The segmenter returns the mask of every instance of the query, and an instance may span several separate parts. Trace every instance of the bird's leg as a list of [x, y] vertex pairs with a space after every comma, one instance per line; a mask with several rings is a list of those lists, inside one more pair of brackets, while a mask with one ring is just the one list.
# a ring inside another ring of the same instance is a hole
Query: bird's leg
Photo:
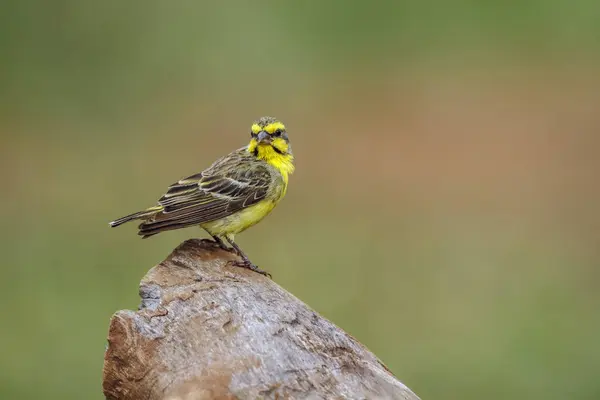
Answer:
[[222, 239], [215, 235], [210, 234], [214, 240], [214, 241], [218, 246], [220, 248], [226, 251], [231, 251], [231, 248], [227, 247], [227, 246], [223, 241]]
[[271, 278], [271, 274], [265, 271], [260, 269], [259, 267], [252, 263], [248, 257], [234, 241], [227, 237], [226, 238], [227, 240], [242, 259], [242, 261], [230, 261], [231, 264], [239, 267], [246, 268], [263, 275]]

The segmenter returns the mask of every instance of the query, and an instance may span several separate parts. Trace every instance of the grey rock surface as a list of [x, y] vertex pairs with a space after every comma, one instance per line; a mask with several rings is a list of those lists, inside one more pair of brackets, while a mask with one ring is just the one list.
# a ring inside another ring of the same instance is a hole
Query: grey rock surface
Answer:
[[143, 279], [140, 286], [141, 305], [138, 311], [118, 311], [111, 319], [104, 365], [103, 390], [107, 399], [191, 400], [226, 399], [419, 399], [416, 395], [396, 378], [380, 361], [359, 342], [269, 279], [257, 273], [227, 264], [235, 255], [216, 247], [211, 241], [192, 239], [183, 243], [164, 261], [151, 269]]

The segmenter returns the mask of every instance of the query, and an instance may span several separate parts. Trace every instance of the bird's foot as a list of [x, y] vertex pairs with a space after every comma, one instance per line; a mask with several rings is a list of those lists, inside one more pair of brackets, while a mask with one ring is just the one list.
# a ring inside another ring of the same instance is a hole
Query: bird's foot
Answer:
[[231, 265], [251, 270], [272, 279], [272, 278], [271, 274], [261, 269], [248, 260], [234, 260], [227, 262]]

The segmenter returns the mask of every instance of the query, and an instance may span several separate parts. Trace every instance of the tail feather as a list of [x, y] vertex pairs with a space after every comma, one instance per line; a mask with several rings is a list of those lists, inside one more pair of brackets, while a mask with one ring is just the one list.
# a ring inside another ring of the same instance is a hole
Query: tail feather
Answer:
[[193, 224], [184, 222], [172, 221], [163, 221], [158, 223], [154, 222], [144, 222], [139, 225], [139, 230], [138, 235], [143, 236], [144, 239], [157, 234], [161, 232], [166, 231], [189, 227], [190, 226], [198, 224]]
[[166, 227], [157, 228], [155, 229], [147, 229], [143, 223], [139, 226], [139, 230], [138, 235], [142, 236], [142, 239], [145, 239], [155, 235], [162, 232], [172, 230], [188, 227], [191, 225], [187, 224], [173, 224]]
[[122, 224], [133, 220], [142, 219], [153, 215], [163, 210], [163, 206], [155, 206], [157, 207], [152, 207], [145, 210], [141, 211], [122, 217], [111, 222], [108, 224], [112, 227], [116, 227]]

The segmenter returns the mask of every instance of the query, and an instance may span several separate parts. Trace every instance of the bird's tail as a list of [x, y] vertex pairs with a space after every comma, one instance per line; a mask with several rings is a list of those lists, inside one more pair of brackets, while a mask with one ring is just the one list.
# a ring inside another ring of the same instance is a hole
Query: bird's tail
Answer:
[[111, 222], [108, 224], [112, 227], [116, 227], [124, 223], [134, 220], [140, 219], [144, 219], [160, 212], [163, 210], [163, 206], [154, 206], [156, 207], [151, 207], [145, 210], [141, 211], [122, 217]]

